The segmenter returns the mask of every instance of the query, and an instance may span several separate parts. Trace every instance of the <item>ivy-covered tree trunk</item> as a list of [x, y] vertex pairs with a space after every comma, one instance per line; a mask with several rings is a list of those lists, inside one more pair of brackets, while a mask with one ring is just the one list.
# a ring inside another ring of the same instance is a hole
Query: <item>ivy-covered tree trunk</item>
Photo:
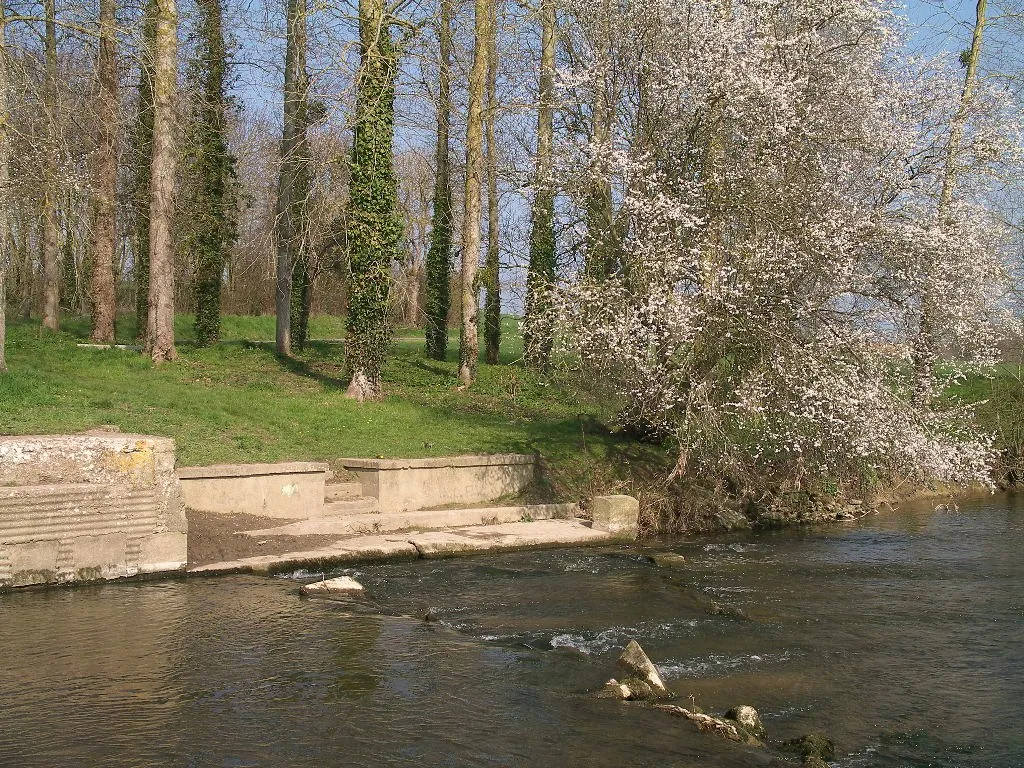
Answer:
[[474, 42], [473, 61], [469, 78], [468, 109], [466, 135], [466, 172], [462, 245], [460, 362], [459, 379], [463, 386], [468, 387], [475, 381], [479, 352], [478, 325], [478, 289], [477, 274], [480, 256], [481, 232], [480, 223], [484, 168], [483, 157], [483, 112], [492, 26], [491, 21], [490, 0], [475, 0]]
[[116, 302], [113, 265], [115, 256], [116, 237], [117, 146], [119, 132], [118, 117], [118, 79], [116, 55], [116, 0], [99, 0], [99, 45], [96, 69], [98, 84], [98, 113], [96, 143], [93, 160], [91, 270], [90, 302], [91, 306], [91, 339], [97, 343], [114, 343]]
[[397, 212], [397, 186], [393, 161], [394, 105], [398, 58], [389, 26], [390, 16], [383, 0], [359, 0], [360, 49], [361, 59], [356, 85], [356, 107], [348, 218], [348, 233], [350, 264], [346, 358], [350, 382], [347, 395], [358, 400], [377, 399], [382, 396], [381, 374], [391, 336], [388, 309], [392, 265], [397, 255], [397, 247], [403, 230]]
[[307, 271], [305, 262], [304, 207], [308, 184], [302, 182], [308, 171], [306, 136], [308, 80], [306, 70], [307, 7], [306, 0], [289, 0], [287, 10], [287, 32], [284, 91], [284, 107], [277, 206], [276, 351], [281, 355], [290, 355], [295, 329], [293, 325], [296, 299], [293, 278], [299, 269], [299, 296], [305, 289], [304, 282]]
[[311, 153], [308, 141], [309, 109], [309, 78], [306, 63], [307, 41], [307, 13], [306, 0], [292, 0], [290, 11], [288, 50], [286, 54], [286, 69], [291, 68], [287, 93], [291, 101], [288, 119], [293, 122], [289, 133], [290, 147], [286, 156], [282, 157], [281, 183], [288, 185], [284, 196], [287, 202], [287, 210], [281, 209], [281, 223], [287, 222], [289, 261], [291, 265], [290, 336], [292, 344], [302, 350], [308, 339], [308, 326], [312, 294], [309, 253], [307, 206], [310, 189], [310, 173]]
[[594, 81], [592, 94], [591, 137], [595, 152], [592, 158], [590, 170], [593, 179], [586, 209], [587, 239], [585, 274], [590, 280], [600, 281], [615, 273], [619, 247], [611, 180], [606, 157], [615, 115], [615, 96], [610, 91], [609, 75], [611, 69], [612, 29], [611, 0], [602, 0], [603, 9], [595, 25], [594, 34], [596, 51]]
[[197, 50], [197, 67], [199, 71], [201, 101], [192, 130], [193, 171], [195, 175], [194, 194], [198, 197], [191, 208], [195, 219], [192, 223], [191, 244], [195, 265], [194, 291], [196, 340], [201, 345], [213, 344], [219, 339], [221, 294], [224, 266], [228, 250], [236, 237], [236, 222], [233, 189], [235, 174], [235, 160], [228, 147], [226, 76], [229, 68], [223, 26], [223, 16], [220, 0], [200, 0], [198, 7], [200, 14], [200, 32]]
[[57, 174], [58, 141], [56, 136], [57, 108], [57, 54], [55, 0], [44, 0], [45, 30], [45, 65], [43, 95], [47, 141], [44, 152], [44, 188], [42, 206], [42, 223], [41, 256], [43, 275], [43, 296], [42, 323], [47, 329], [58, 330], [60, 325], [59, 260], [59, 231], [57, 219]]
[[438, 26], [439, 58], [439, 82], [437, 106], [437, 124], [435, 166], [435, 181], [430, 241], [426, 269], [426, 355], [440, 361], [446, 359], [448, 338], [448, 317], [450, 309], [450, 290], [453, 229], [449, 154], [450, 149], [452, 23], [452, 0], [441, 0]]
[[137, 337], [141, 340], [145, 339], [149, 302], [149, 234], [150, 180], [153, 149], [154, 106], [153, 99], [153, 58], [157, 5], [156, 0], [147, 0], [143, 17], [142, 44], [140, 52], [137, 116], [134, 129], [135, 167], [133, 182], [133, 204], [135, 217], [134, 261], [133, 268], [136, 290]]
[[174, 265], [172, 231], [174, 211], [174, 182], [176, 169], [175, 126], [175, 100], [177, 80], [177, 12], [175, 0], [156, 0], [157, 8], [153, 49], [153, 78], [154, 112], [153, 146], [150, 181], [151, 199], [150, 203], [149, 258], [150, 273], [147, 330], [145, 346], [146, 352], [155, 362], [176, 359], [174, 337]]
[[[536, 169], [537, 190], [533, 206], [525, 312], [527, 320], [534, 320], [544, 314], [546, 305], [544, 296], [555, 281], [554, 189], [552, 185], [553, 115], [556, 13], [555, 0], [541, 0], [541, 34], [542, 40], [539, 91]], [[524, 355], [528, 364], [546, 366], [552, 343], [549, 333], [528, 323], [524, 338]]]
[[498, 67], [496, 23], [497, 19], [497, 0], [490, 0], [490, 25], [491, 29], [487, 76], [485, 119], [487, 197], [488, 214], [487, 219], [487, 245], [484, 270], [485, 304], [484, 322], [485, 348], [485, 359], [490, 364], [497, 364], [499, 359], [501, 336], [501, 310], [498, 181], [497, 175], [498, 149], [495, 143], [495, 132], [498, 106], [496, 96], [497, 74]]

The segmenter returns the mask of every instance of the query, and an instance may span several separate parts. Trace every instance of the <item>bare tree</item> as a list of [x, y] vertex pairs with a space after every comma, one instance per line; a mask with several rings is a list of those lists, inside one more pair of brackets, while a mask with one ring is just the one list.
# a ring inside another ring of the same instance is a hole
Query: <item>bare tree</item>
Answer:
[[487, 243], [484, 273], [485, 301], [485, 359], [490, 364], [497, 364], [499, 360], [501, 333], [501, 305], [499, 243], [498, 170], [498, 151], [495, 141], [495, 130], [498, 107], [496, 89], [499, 63], [497, 49], [497, 0], [490, 0], [490, 21], [491, 29], [487, 76], [485, 114], [487, 201], [488, 210], [487, 221]]
[[490, 3], [494, 0], [475, 0], [474, 40], [473, 61], [469, 77], [468, 110], [466, 130], [466, 171], [464, 213], [462, 236], [461, 309], [460, 365], [459, 376], [462, 386], [469, 386], [475, 381], [479, 350], [478, 327], [478, 291], [477, 274], [479, 265], [481, 240], [480, 221], [484, 169], [483, 156], [483, 116], [491, 36], [493, 31]]
[[306, 121], [308, 81], [306, 71], [306, 0], [288, 0], [286, 57], [284, 79], [284, 107], [280, 173], [277, 208], [277, 225], [276, 350], [279, 355], [291, 355], [292, 333], [291, 327], [293, 270], [300, 257], [297, 250], [304, 247], [304, 239], [301, 235], [301, 210], [305, 195], [299, 191], [300, 177], [306, 170]]
[[153, 43], [153, 77], [154, 119], [151, 176], [149, 274], [149, 304], [145, 350], [155, 362], [174, 359], [176, 355], [174, 339], [174, 267], [172, 229], [174, 210], [174, 185], [176, 165], [175, 130], [175, 98], [177, 83], [177, 12], [175, 0], [158, 0]]
[[44, 0], [45, 30], [45, 69], [43, 89], [43, 102], [46, 115], [46, 129], [47, 139], [44, 154], [44, 188], [42, 214], [42, 232], [43, 304], [42, 322], [44, 326], [57, 331], [60, 325], [59, 312], [59, 238], [56, 208], [57, 190], [57, 106], [56, 101], [57, 61], [56, 20], [55, 0]]
[[116, 0], [100, 0], [99, 17], [99, 44], [97, 64], [99, 118], [96, 127], [92, 195], [91, 290], [92, 324], [91, 339], [98, 343], [110, 343], [114, 341], [116, 302], [113, 264], [115, 256], [116, 238], [117, 148], [119, 134], [118, 82], [116, 54]]

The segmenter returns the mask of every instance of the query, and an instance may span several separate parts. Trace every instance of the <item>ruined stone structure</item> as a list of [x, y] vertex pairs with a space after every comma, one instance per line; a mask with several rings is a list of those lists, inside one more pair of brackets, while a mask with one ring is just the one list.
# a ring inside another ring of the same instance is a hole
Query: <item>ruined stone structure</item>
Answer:
[[186, 524], [178, 481], [174, 473], [175, 451], [173, 439], [106, 433], [79, 435], [0, 437], [0, 588], [121, 578], [135, 575], [183, 571], [187, 561]]

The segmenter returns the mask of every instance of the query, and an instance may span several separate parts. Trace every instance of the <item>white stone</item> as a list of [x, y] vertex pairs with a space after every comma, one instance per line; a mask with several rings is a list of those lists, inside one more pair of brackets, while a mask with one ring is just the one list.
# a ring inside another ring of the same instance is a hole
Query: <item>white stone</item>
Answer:
[[357, 593], [363, 591], [364, 587], [356, 580], [348, 576], [343, 576], [304, 585], [299, 589], [302, 594], [314, 596], [321, 595]]

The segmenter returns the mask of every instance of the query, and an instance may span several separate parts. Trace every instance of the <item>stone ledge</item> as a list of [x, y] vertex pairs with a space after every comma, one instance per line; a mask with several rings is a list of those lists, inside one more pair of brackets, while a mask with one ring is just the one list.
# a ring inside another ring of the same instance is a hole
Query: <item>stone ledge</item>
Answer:
[[259, 476], [289, 474], [325, 473], [329, 471], [329, 464], [320, 462], [279, 462], [281, 463], [229, 464], [178, 468], [176, 472], [179, 479], [204, 479]]
[[466, 455], [447, 457], [387, 459], [341, 458], [338, 463], [347, 468], [389, 470], [460, 467], [495, 466], [532, 464], [536, 463], [536, 456], [523, 454], [488, 454], [484, 455]]

